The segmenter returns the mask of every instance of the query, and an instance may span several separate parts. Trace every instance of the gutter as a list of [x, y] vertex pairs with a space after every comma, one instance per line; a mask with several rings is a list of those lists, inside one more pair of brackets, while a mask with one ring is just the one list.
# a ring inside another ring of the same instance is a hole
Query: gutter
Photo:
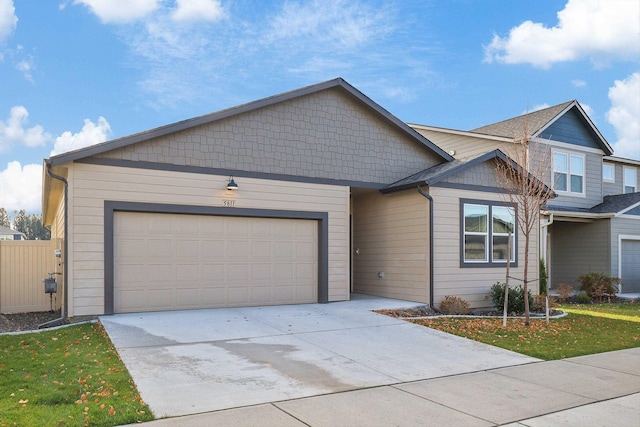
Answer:
[[422, 189], [418, 184], [417, 189], [420, 194], [429, 200], [429, 249], [430, 253], [429, 258], [429, 307], [435, 310], [434, 305], [434, 245], [434, 208], [433, 206], [434, 202], [432, 197]]
[[576, 212], [566, 211], [568, 212], [560, 211], [546, 210], [541, 212], [543, 215], [547, 215], [551, 217], [562, 218], [590, 219], [602, 219], [611, 218], [615, 217], [615, 213], [596, 213]]
[[68, 182], [64, 177], [54, 174], [51, 170], [51, 165], [50, 161], [45, 160], [46, 164], [46, 173], [52, 178], [61, 181], [64, 185], [64, 225], [63, 248], [63, 253], [64, 257], [63, 262], [63, 303], [61, 309], [61, 317], [42, 324], [38, 325], [38, 329], [61, 325], [62, 324], [68, 323], [67, 311], [68, 301], [68, 238], [68, 226], [67, 222], [68, 212]]

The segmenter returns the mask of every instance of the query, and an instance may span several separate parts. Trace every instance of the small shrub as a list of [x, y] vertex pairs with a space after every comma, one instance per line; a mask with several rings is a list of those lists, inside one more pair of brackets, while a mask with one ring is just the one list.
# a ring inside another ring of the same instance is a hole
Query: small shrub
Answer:
[[556, 290], [556, 291], [558, 295], [558, 299], [561, 301], [565, 301], [566, 300], [571, 296], [571, 292], [573, 291], [573, 287], [569, 284], [561, 283]]
[[541, 295], [546, 295], [547, 293], [547, 275], [545, 263], [543, 258], [540, 258], [539, 267], [539, 291]]
[[584, 292], [581, 292], [576, 295], [576, 301], [581, 304], [589, 304], [592, 302], [591, 299], [588, 294]]
[[440, 309], [444, 314], [454, 314], [461, 315], [468, 314], [471, 312], [469, 303], [463, 299], [459, 297], [455, 296], [445, 296], [445, 299], [441, 302]]
[[[507, 309], [508, 313], [523, 313], [525, 308], [524, 299], [524, 291], [521, 285], [513, 288], [510, 287], [508, 291], [508, 302]], [[492, 301], [497, 310], [503, 310], [504, 306], [504, 300], [505, 284], [498, 282], [491, 287], [490, 296], [491, 294]], [[534, 299], [530, 292], [528, 294], [530, 308], [534, 305]]]
[[616, 285], [621, 283], [621, 279], [609, 276], [603, 273], [597, 272], [592, 272], [579, 276], [578, 281], [580, 284], [580, 290], [585, 292], [591, 299], [601, 300], [606, 297], [609, 297], [615, 294], [616, 290]]

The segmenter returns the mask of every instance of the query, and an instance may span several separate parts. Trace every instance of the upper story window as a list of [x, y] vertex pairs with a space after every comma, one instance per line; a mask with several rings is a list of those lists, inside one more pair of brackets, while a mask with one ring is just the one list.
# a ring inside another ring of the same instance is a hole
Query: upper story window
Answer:
[[[462, 216], [462, 233], [461, 244], [462, 266], [487, 267], [504, 265], [509, 257], [514, 265], [516, 261], [516, 234], [515, 213], [513, 208], [500, 202], [468, 201], [462, 200], [461, 204]], [[508, 243], [509, 233], [513, 234], [509, 256]]]
[[615, 182], [615, 167], [613, 164], [609, 163], [603, 163], [602, 175], [604, 183], [605, 182], [611, 182], [611, 183]]
[[581, 155], [571, 154], [560, 152], [554, 152], [553, 157], [553, 188], [556, 192], [579, 195], [584, 195], [585, 158]]
[[637, 192], [637, 169], [630, 167], [624, 167], [623, 171], [624, 179], [624, 193], [632, 193]]

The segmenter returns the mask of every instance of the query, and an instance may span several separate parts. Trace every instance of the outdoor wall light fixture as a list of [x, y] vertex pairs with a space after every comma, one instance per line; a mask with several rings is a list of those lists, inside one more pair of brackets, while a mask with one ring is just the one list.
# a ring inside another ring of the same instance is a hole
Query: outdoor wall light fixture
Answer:
[[238, 189], [238, 186], [234, 180], [232, 176], [230, 176], [229, 180], [226, 186], [226, 189], [229, 190], [234, 191]]

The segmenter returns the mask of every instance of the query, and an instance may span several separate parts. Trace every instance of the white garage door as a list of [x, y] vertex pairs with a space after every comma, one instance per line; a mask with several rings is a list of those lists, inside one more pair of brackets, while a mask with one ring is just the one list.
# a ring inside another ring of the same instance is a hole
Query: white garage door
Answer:
[[635, 293], [640, 292], [640, 240], [621, 240], [621, 277], [623, 282], [622, 293]]
[[114, 309], [115, 313], [243, 306], [268, 305], [317, 302], [318, 262], [317, 221], [307, 220], [187, 215], [126, 212], [116, 212], [114, 218]]

